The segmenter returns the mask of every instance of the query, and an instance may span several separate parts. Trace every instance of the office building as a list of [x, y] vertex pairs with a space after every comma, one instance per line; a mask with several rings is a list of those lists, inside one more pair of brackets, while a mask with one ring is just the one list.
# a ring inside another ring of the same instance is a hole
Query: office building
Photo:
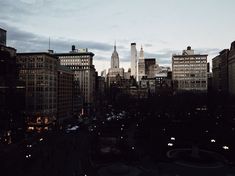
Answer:
[[191, 48], [190, 46], [186, 48], [188, 49], [183, 51], [181, 55], [173, 55], [172, 58], [172, 78], [174, 82], [177, 82], [177, 90], [180, 91], [207, 92], [207, 54], [195, 54]]
[[62, 66], [58, 64], [58, 82], [57, 103], [57, 120], [58, 124], [60, 124], [64, 122], [66, 120], [74, 116], [73, 108], [73, 86], [74, 72], [70, 69], [64, 66]]
[[160, 73], [160, 69], [158, 64], [156, 64], [156, 59], [154, 58], [145, 58], [145, 74], [147, 77], [148, 78], [154, 78], [159, 71]]
[[212, 63], [213, 69], [212, 67], [213, 76], [212, 83], [213, 91], [218, 93], [227, 94], [228, 92], [228, 63], [229, 49], [223, 49], [219, 54], [219, 55], [212, 59]]
[[131, 43], [131, 76], [135, 77], [133, 78], [136, 79], [137, 77], [137, 54], [136, 43]]
[[[74, 44], [72, 47], [72, 51], [68, 53], [55, 53], [54, 55], [58, 57], [60, 64], [69, 68], [74, 71], [74, 82], [75, 90], [73, 91], [76, 91], [74, 96], [78, 98], [80, 94], [83, 98], [83, 102], [88, 105], [94, 103], [95, 99], [95, 68], [93, 64], [93, 58], [94, 54], [86, 49], [82, 50], [76, 50]], [[78, 105], [79, 101], [81, 104], [81, 100], [77, 99], [76, 99], [74, 103], [75, 108], [79, 109], [80, 105]]]
[[56, 57], [45, 52], [37, 52], [33, 53], [17, 53], [17, 62], [19, 65], [19, 79], [25, 82], [26, 93], [25, 97], [26, 103], [26, 111], [28, 127], [29, 130], [43, 130], [48, 129], [48, 127], [56, 122], [57, 114], [57, 95], [58, 73], [57, 71], [58, 61]]

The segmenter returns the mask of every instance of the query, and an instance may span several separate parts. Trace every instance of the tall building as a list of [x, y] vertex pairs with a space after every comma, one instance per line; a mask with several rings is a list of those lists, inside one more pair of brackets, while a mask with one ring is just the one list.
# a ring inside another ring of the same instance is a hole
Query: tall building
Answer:
[[131, 76], [133, 76], [136, 80], [137, 76], [137, 54], [136, 43], [131, 43]]
[[116, 44], [115, 42], [114, 49], [114, 50], [111, 57], [111, 68], [119, 68], [119, 56], [116, 49]]
[[57, 121], [60, 125], [64, 121], [74, 116], [73, 108], [73, 86], [74, 72], [70, 69], [64, 66], [62, 66], [58, 64], [58, 87], [57, 98], [58, 96], [57, 103]]
[[230, 51], [228, 59], [228, 73], [229, 89], [229, 93], [234, 96], [235, 96], [235, 41], [231, 43]]
[[148, 78], [154, 78], [157, 72], [159, 67], [157, 63], [156, 65], [156, 59], [154, 58], [145, 58], [145, 74], [147, 77]]
[[18, 66], [16, 62], [16, 49], [11, 47], [6, 46], [6, 31], [0, 28], [0, 34], [3, 30], [4, 35], [1, 39], [0, 48], [0, 142], [11, 143], [11, 138], [14, 130], [15, 135], [18, 128], [24, 128], [25, 116], [24, 117], [25, 103], [24, 99], [25, 93], [25, 87], [23, 82], [19, 81], [19, 71]]
[[26, 112], [28, 125], [28, 129], [31, 130], [35, 129], [38, 130], [48, 129], [49, 125], [55, 123], [57, 116], [57, 89], [58, 77], [57, 68], [58, 62], [57, 57], [45, 52], [37, 52], [33, 53], [17, 53], [17, 62], [20, 67], [19, 76], [21, 80], [25, 82], [26, 92]]
[[213, 68], [212, 69], [213, 73], [213, 77], [212, 81], [213, 91], [218, 92], [216, 93], [220, 93], [227, 94], [228, 92], [228, 63], [229, 49], [223, 49], [219, 54], [219, 55], [212, 59], [212, 64]]
[[123, 68], [119, 68], [119, 58], [118, 53], [116, 49], [116, 43], [114, 46], [114, 50], [111, 57], [111, 68], [109, 68], [107, 77], [108, 81], [106, 82], [108, 82], [108, 86], [110, 86], [111, 84], [115, 84], [117, 83], [117, 79], [118, 77], [116, 76], [120, 76], [122, 79], [124, 76], [124, 70]]
[[[95, 97], [95, 68], [93, 64], [93, 58], [94, 54], [86, 49], [82, 50], [76, 50], [74, 44], [72, 47], [72, 51], [68, 53], [55, 53], [54, 55], [58, 57], [60, 64], [69, 68], [74, 71], [74, 79], [75, 91], [77, 91], [77, 93], [75, 93], [75, 96], [80, 97], [76, 94], [80, 91], [80, 95], [83, 97], [85, 105], [86, 104], [90, 104], [94, 103]], [[75, 107], [79, 100], [75, 100]], [[80, 106], [76, 107], [79, 108], [79, 107]]]
[[7, 31], [1, 28], [0, 29], [0, 45], [6, 46], [6, 35]]
[[139, 82], [142, 78], [143, 77], [145, 76], [145, 64], [144, 53], [143, 48], [141, 45], [140, 55], [139, 55], [138, 70], [138, 80]]
[[209, 56], [205, 54], [203, 55], [199, 54], [195, 54], [191, 47], [189, 47], [191, 46], [187, 47], [187, 50], [183, 50], [182, 55], [173, 55], [172, 58], [172, 78], [175, 83], [177, 83], [177, 87], [178, 91], [196, 91], [207, 92], [207, 56]]

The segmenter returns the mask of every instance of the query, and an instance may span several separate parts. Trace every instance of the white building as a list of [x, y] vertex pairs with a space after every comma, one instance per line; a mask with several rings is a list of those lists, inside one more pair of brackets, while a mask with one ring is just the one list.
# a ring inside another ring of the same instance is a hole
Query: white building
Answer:
[[172, 58], [172, 77], [173, 81], [177, 84], [177, 89], [180, 91], [201, 91], [206, 92], [207, 90], [207, 56], [209, 55], [194, 54], [194, 50], [191, 49], [191, 47], [187, 47], [187, 50], [183, 50], [182, 55], [173, 55]]
[[146, 75], [145, 72], [145, 64], [144, 53], [143, 48], [141, 45], [140, 55], [139, 55], [138, 70], [138, 80], [139, 82], [142, 78], [142, 77]]
[[111, 67], [108, 71], [108, 85], [111, 85], [112, 83], [116, 83], [116, 79], [118, 75], [119, 76], [122, 78], [124, 77], [124, 70], [123, 68], [119, 68], [119, 57], [118, 53], [116, 49], [116, 43], [114, 46], [114, 50], [111, 57]]
[[111, 68], [119, 68], [119, 56], [116, 50], [116, 43], [114, 46], [114, 50], [111, 57]]
[[136, 80], [137, 76], [137, 54], [136, 43], [131, 43], [131, 76], [133, 76]]

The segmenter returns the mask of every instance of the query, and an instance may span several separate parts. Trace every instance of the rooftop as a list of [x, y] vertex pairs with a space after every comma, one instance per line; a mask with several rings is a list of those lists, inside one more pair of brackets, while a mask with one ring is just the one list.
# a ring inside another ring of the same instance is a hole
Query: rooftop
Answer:
[[57, 57], [56, 56], [51, 54], [47, 52], [27, 52], [23, 53], [17, 53], [17, 55], [45, 55], [56, 58], [57, 60]]
[[58, 56], [80, 56], [89, 55], [93, 57], [95, 54], [91, 52], [72, 52], [70, 53], [53, 53], [53, 55]]

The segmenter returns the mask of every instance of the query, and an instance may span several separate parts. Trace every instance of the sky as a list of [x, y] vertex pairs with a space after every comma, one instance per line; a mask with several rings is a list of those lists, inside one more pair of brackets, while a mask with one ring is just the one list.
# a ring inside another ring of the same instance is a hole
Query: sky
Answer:
[[230, 48], [231, 42], [235, 40], [235, 23], [233, 22], [235, 18], [234, 8], [235, 4], [235, 0], [132, 0], [0, 0], [0, 28], [7, 30], [7, 45], [14, 47], [20, 52], [47, 51], [49, 47], [49, 36], [50, 38], [50, 48], [57, 52], [67, 52], [71, 50], [71, 45], [76, 45], [76, 48], [87, 48], [95, 54], [94, 60], [94, 64], [98, 72], [110, 67], [111, 58], [114, 43], [116, 40], [120, 61], [120, 66], [126, 69], [130, 68], [130, 44], [136, 41], [138, 53], [142, 44], [145, 53], [145, 57], [155, 57], [159, 65], [170, 66], [172, 54], [180, 54], [187, 46], [191, 46], [197, 53], [208, 54], [208, 62], [214, 57], [223, 49]]

